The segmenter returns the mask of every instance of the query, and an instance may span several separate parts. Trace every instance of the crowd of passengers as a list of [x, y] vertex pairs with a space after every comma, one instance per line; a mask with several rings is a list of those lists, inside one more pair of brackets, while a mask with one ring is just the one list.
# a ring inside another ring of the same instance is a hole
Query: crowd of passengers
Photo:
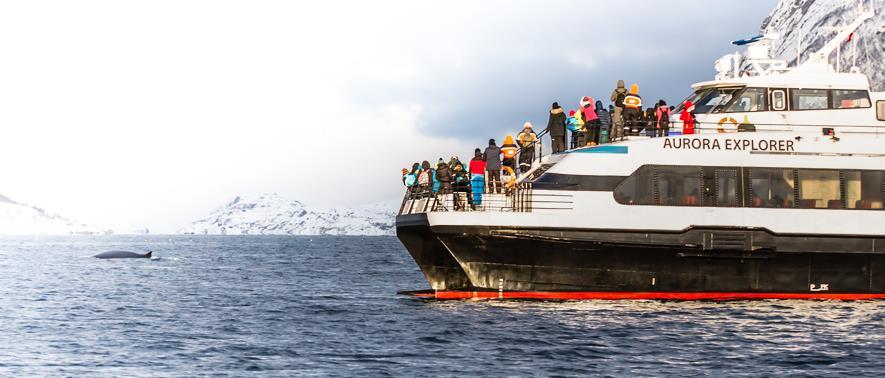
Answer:
[[[413, 198], [428, 198], [451, 194], [454, 210], [477, 209], [482, 203], [484, 193], [508, 193], [516, 179], [530, 170], [534, 162], [539, 139], [530, 122], [526, 122], [515, 138], [511, 135], [506, 136], [502, 145], [498, 146], [493, 138], [485, 149], [476, 148], [472, 159], [466, 164], [455, 156], [446, 161], [440, 157], [434, 166], [428, 161], [413, 163], [411, 169], [402, 168], [402, 181]], [[547, 130], [550, 136], [553, 154], [563, 152], [568, 148], [589, 147], [622, 140], [628, 135], [645, 135], [651, 137], [669, 136], [670, 116], [674, 108], [662, 100], [642, 111], [643, 103], [636, 83], [627, 89], [623, 80], [619, 80], [610, 97], [612, 103], [606, 108], [602, 101], [586, 96], [581, 98], [576, 109], [565, 112], [558, 102], [553, 102], [548, 119]], [[693, 103], [686, 101], [679, 118], [683, 123], [682, 134], [693, 134], [696, 122]]]

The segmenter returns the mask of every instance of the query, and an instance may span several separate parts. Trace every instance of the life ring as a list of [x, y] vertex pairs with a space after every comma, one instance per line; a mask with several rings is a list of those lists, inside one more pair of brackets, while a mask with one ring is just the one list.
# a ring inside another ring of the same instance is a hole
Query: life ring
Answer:
[[514, 171], [511, 167], [507, 166], [503, 166], [503, 170], [509, 177], [510, 175], [510, 180], [504, 185], [509, 188], [515, 186], [517, 180], [516, 175]]
[[723, 118], [719, 120], [718, 125], [717, 131], [720, 133], [724, 133], [725, 131], [723, 127], [722, 126], [725, 122], [729, 122], [730, 123], [736, 127], [738, 126], [738, 123], [734, 118], [730, 117], [723, 117]]

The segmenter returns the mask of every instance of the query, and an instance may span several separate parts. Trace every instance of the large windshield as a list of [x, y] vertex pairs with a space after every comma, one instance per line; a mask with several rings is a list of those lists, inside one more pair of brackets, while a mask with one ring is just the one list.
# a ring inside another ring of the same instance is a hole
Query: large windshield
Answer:
[[703, 114], [708, 113], [717, 108], [725, 106], [732, 98], [733, 94], [740, 88], [710, 88], [695, 104], [695, 114]]
[[697, 100], [707, 92], [709, 91], [709, 87], [705, 89], [701, 89], [693, 93], [681, 102], [677, 104], [672, 113], [673, 114], [680, 114], [683, 109], [684, 105], [686, 101], [690, 101], [693, 103], [697, 103]]

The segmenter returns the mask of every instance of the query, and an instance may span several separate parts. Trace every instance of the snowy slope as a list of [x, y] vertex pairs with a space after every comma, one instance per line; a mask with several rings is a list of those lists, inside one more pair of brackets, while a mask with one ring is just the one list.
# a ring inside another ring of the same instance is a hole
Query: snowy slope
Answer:
[[50, 213], [38, 207], [16, 202], [0, 194], [0, 234], [5, 235], [52, 235], [75, 234], [101, 234], [110, 233], [110, 230], [106, 230], [93, 226], [88, 225]]
[[[791, 66], [796, 62], [797, 40], [801, 32], [802, 51], [802, 62], [806, 60], [809, 54], [818, 50], [838, 32], [833, 28], [846, 25], [855, 20], [861, 6], [857, 0], [781, 0], [762, 24], [762, 33], [778, 32], [781, 38], [773, 43], [771, 55], [775, 58], [788, 61]], [[873, 91], [885, 91], [885, 64], [882, 59], [885, 48], [885, 0], [863, 0], [866, 8], [873, 4], [876, 15], [864, 23], [855, 33], [857, 44], [857, 65], [861, 72], [869, 77]], [[841, 70], [847, 72], [853, 60], [852, 42], [843, 44], [841, 54]], [[836, 52], [828, 58], [835, 68]]]
[[213, 211], [207, 218], [196, 221], [178, 232], [189, 234], [220, 234], [237, 235], [241, 234], [260, 235], [393, 235], [395, 211], [398, 204], [390, 203], [380, 203], [350, 208], [332, 208], [308, 207], [297, 201], [284, 198], [275, 193], [265, 193], [251, 198], [245, 197], [237, 197], [227, 204]]

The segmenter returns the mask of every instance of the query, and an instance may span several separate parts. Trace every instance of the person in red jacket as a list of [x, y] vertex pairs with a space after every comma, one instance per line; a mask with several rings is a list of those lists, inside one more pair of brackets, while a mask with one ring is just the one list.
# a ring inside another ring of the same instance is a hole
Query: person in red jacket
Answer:
[[478, 148], [476, 148], [474, 157], [469, 164], [469, 170], [471, 174], [471, 189], [473, 202], [472, 202], [471, 206], [475, 211], [480, 204], [481, 206], [482, 197], [485, 187], [485, 180], [484, 176], [486, 169], [486, 163], [483, 157], [482, 151]]
[[680, 119], [683, 123], [683, 134], [686, 135], [695, 133], [695, 120], [693, 112], [694, 108], [694, 104], [690, 101], [686, 101], [684, 105], [683, 109], [680, 115]]
[[589, 96], [585, 96], [580, 100], [582, 118], [584, 122], [585, 134], [585, 142], [587, 146], [594, 146], [598, 144], [598, 139], [600, 124], [597, 113], [594, 108], [595, 100]]

